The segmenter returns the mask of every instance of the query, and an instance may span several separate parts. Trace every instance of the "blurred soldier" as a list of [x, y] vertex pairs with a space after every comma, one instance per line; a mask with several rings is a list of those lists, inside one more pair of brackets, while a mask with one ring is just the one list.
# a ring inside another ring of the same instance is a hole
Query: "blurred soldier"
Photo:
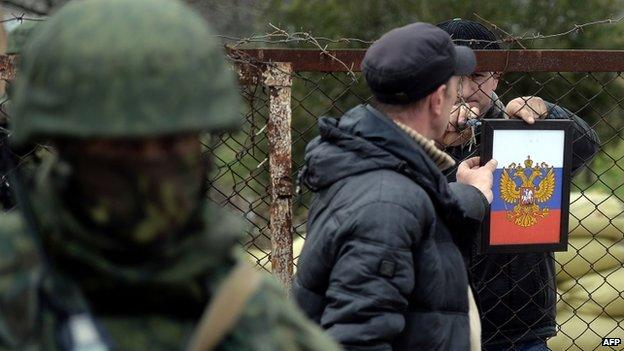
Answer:
[[199, 136], [201, 132], [234, 129], [238, 124], [239, 99], [233, 78], [214, 39], [202, 18], [179, 2], [172, 0], [87, 0], [70, 2], [34, 32], [22, 55], [13, 97], [12, 141], [18, 146], [33, 142], [49, 141], [58, 152], [32, 173], [15, 178], [20, 211], [0, 217], [0, 348], [27, 350], [179, 350], [190, 344], [192, 350], [335, 350], [336, 346], [282, 297], [279, 285], [234, 258], [237, 239], [242, 230], [237, 220], [205, 202], [207, 162], [203, 157]]
[[[503, 254], [471, 255], [471, 277], [476, 288], [481, 311], [483, 340], [487, 350], [547, 350], [546, 339], [556, 334], [555, 313], [556, 295], [554, 261], [551, 253], [528, 253], [524, 254]], [[470, 128], [461, 129], [468, 119], [495, 118], [516, 118], [532, 124], [536, 119], [571, 119], [574, 123], [572, 172], [576, 172], [594, 156], [599, 149], [600, 141], [595, 131], [581, 118], [564, 108], [545, 101], [537, 96], [517, 97], [504, 106], [495, 93], [500, 74], [496, 72], [476, 72], [462, 78], [459, 94], [461, 104], [454, 107], [449, 128], [440, 142], [457, 162], [469, 158], [478, 152], [478, 148], [469, 146], [472, 135]], [[461, 19], [453, 19], [437, 25], [450, 34], [456, 44], [478, 49], [502, 49], [495, 34], [479, 23]], [[454, 181], [456, 168], [446, 171], [449, 181]], [[478, 134], [472, 141], [477, 142]]]

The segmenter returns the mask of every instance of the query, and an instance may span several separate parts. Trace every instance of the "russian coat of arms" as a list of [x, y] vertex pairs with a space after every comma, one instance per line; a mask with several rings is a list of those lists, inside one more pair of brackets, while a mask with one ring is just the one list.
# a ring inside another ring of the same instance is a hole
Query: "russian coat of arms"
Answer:
[[540, 205], [546, 202], [552, 197], [555, 187], [555, 177], [553, 167], [543, 162], [534, 166], [532, 161], [529, 155], [524, 162], [524, 167], [518, 164], [513, 163], [508, 166], [503, 168], [500, 180], [500, 195], [502, 200], [507, 203], [514, 205], [512, 209], [506, 212], [506, 218], [511, 222], [521, 227], [528, 228], [538, 223], [538, 219], [546, 217], [550, 211], [544, 204], [542, 208]]

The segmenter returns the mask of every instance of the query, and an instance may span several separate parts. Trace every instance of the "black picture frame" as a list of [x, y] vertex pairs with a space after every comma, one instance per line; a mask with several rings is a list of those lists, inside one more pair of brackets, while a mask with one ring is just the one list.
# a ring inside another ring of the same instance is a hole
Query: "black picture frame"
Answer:
[[[496, 130], [519, 130], [529, 132], [539, 130], [564, 130], [563, 162], [562, 171], [560, 228], [559, 241], [555, 243], [500, 244], [491, 244], [490, 221], [492, 213], [491, 206], [487, 212], [481, 227], [480, 253], [512, 253], [567, 251], [568, 240], [569, 201], [571, 176], [572, 154], [573, 122], [569, 120], [536, 120], [534, 124], [529, 124], [519, 119], [483, 120], [482, 122], [481, 149], [481, 165], [492, 159], [494, 134]], [[494, 187], [501, 186], [495, 181]]]

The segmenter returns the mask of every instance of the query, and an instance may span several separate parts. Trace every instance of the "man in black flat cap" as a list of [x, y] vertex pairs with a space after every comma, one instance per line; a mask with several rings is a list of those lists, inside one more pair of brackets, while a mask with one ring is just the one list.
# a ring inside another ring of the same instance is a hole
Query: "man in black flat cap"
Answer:
[[[475, 286], [480, 307], [482, 322], [482, 338], [485, 348], [492, 351], [507, 350], [536, 351], [547, 350], [546, 339], [556, 334], [555, 312], [556, 296], [554, 260], [551, 253], [526, 253], [522, 254], [501, 254], [473, 255], [469, 258], [472, 282]], [[448, 132], [438, 141], [447, 146], [446, 150], [457, 162], [469, 158], [478, 152], [478, 148], [471, 144], [471, 128], [460, 129], [468, 118], [485, 119], [517, 118], [531, 124], [538, 119], [571, 119], [574, 123], [572, 173], [579, 171], [598, 151], [600, 143], [598, 136], [583, 119], [562, 107], [548, 102], [536, 96], [517, 97], [505, 105], [500, 101], [495, 92], [500, 74], [496, 72], [477, 72], [462, 77], [459, 101], [465, 103], [453, 107]], [[495, 34], [478, 22], [461, 19], [453, 19], [437, 25], [449, 34], [455, 44], [477, 49], [501, 49], [500, 41]], [[455, 180], [455, 168], [450, 168], [446, 173], [450, 182]], [[479, 127], [472, 141], [478, 142]]]
[[496, 166], [494, 159], [481, 168], [477, 157], [459, 164], [457, 175], [458, 182], [449, 184], [441, 171], [456, 164], [451, 157], [437, 149], [433, 140], [442, 136], [447, 128], [451, 109], [456, 100], [459, 76], [472, 74], [476, 61], [471, 49], [453, 45], [448, 34], [430, 24], [416, 23], [387, 32], [369, 48], [362, 63], [362, 71], [376, 101], [373, 105], [361, 105], [352, 109], [339, 119], [319, 118], [320, 135], [307, 146], [304, 167], [299, 180], [316, 193], [309, 214], [307, 239], [300, 257], [292, 295], [305, 312], [348, 350], [480, 350], [480, 328], [478, 314], [468, 283], [468, 276], [463, 258], [492, 198], [492, 173]]

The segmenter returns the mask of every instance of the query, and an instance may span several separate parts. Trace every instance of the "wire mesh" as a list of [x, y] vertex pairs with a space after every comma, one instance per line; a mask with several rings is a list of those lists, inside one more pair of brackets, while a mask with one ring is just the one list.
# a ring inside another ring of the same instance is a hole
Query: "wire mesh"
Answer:
[[[504, 73], [500, 78], [496, 92], [503, 105], [517, 97], [538, 96], [549, 102], [562, 106], [583, 119], [599, 136], [598, 154], [588, 159], [571, 181], [569, 251], [537, 257], [521, 271], [510, 269], [520, 255], [512, 255], [491, 274], [492, 279], [503, 279], [512, 283], [505, 292], [491, 291], [488, 284], [476, 285], [478, 295], [493, 294], [496, 299], [488, 308], [515, 318], [556, 294], [557, 324], [558, 335], [549, 341], [549, 347], [558, 350], [578, 350], [601, 349], [601, 339], [608, 337], [624, 337], [624, 301], [622, 283], [624, 278], [624, 183], [624, 77], [619, 71], [605, 72], [534, 72], [530, 66], [523, 72]], [[271, 207], [268, 127], [270, 90], [257, 78], [241, 85], [243, 128], [237, 132], [206, 136], [204, 140], [205, 151], [214, 160], [209, 179], [209, 200], [237, 213], [247, 221], [248, 226], [241, 244], [251, 262], [267, 271], [271, 271]], [[361, 73], [343, 70], [327, 72], [295, 69], [291, 91], [292, 185], [296, 187], [297, 175], [304, 163], [305, 146], [317, 135], [316, 121], [322, 115], [338, 117], [358, 104], [371, 102], [371, 97]], [[293, 195], [292, 209], [293, 263], [294, 267], [307, 234], [307, 213], [313, 194], [303, 187], [300, 194]], [[494, 318], [490, 322], [490, 309], [481, 310], [484, 328], [494, 329], [494, 333], [484, 334], [484, 343], [502, 337], [508, 321]], [[10, 196], [9, 172], [13, 171], [0, 164], [0, 199], [6, 211], [15, 207]], [[543, 318], [532, 319], [509, 343], [519, 342], [518, 336], [530, 336], [548, 317], [548, 311], [543, 311]], [[3, 112], [0, 144], [6, 148], [8, 138], [5, 121], [10, 121], [8, 99], [4, 98], [0, 106]], [[45, 146], [26, 154], [12, 154], [23, 165], [28, 157], [37, 157], [37, 153], [46, 152]], [[541, 278], [549, 273], [542, 271], [551, 265], [556, 284], [549, 284]], [[479, 270], [482, 263], [478, 257], [470, 265], [471, 270]], [[355, 59], [338, 66], [354, 67], [360, 63]], [[240, 55], [234, 61], [239, 65], [248, 63]], [[471, 154], [478, 154], [478, 144], [473, 146]], [[526, 288], [537, 284], [538, 289]]]
[[[621, 118], [624, 98], [624, 81], [620, 72], [532, 72], [529, 66], [526, 72], [507, 73], [501, 76], [496, 91], [504, 104], [518, 97], [538, 96], [549, 102], [562, 106], [582, 118], [599, 136], [598, 153], [588, 159], [571, 181], [570, 232], [569, 251], [560, 253], [537, 255], [519, 272], [511, 268], [519, 255], [513, 255], [492, 275], [493, 279], [505, 279], [512, 282], [507, 292], [501, 293], [491, 308], [498, 311], [503, 308], [503, 314], [515, 318], [543, 306], [550, 296], [557, 301], [557, 327], [558, 335], [549, 341], [549, 347], [558, 350], [584, 350], [602, 348], [602, 337], [621, 337], [624, 332], [621, 289], [617, 284], [624, 260], [624, 187], [622, 183], [624, 172], [624, 122]], [[301, 71], [294, 73], [292, 97], [292, 120], [293, 180], [304, 163], [305, 146], [317, 135], [316, 124], [318, 117], [325, 115], [339, 117], [356, 104], [371, 102], [371, 98], [360, 72], [317, 72]], [[307, 189], [302, 189], [293, 206], [294, 266], [306, 236], [306, 220], [308, 207], [313, 196]], [[526, 323], [519, 319], [524, 331], [516, 332], [512, 338], [501, 333], [509, 323], [496, 321], [494, 334], [484, 335], [484, 343], [502, 338], [515, 345], [525, 338], [530, 338], [548, 319], [548, 311], [543, 311], [543, 315]], [[551, 265], [557, 284], [550, 284], [543, 279]], [[479, 257], [470, 263], [473, 271], [479, 269]], [[480, 295], [489, 287], [487, 283], [476, 288]], [[488, 323], [488, 310], [483, 312], [484, 325]], [[476, 156], [479, 149], [478, 144], [471, 149]], [[253, 249], [251, 255], [257, 256]], [[268, 268], [265, 261], [263, 267]]]

